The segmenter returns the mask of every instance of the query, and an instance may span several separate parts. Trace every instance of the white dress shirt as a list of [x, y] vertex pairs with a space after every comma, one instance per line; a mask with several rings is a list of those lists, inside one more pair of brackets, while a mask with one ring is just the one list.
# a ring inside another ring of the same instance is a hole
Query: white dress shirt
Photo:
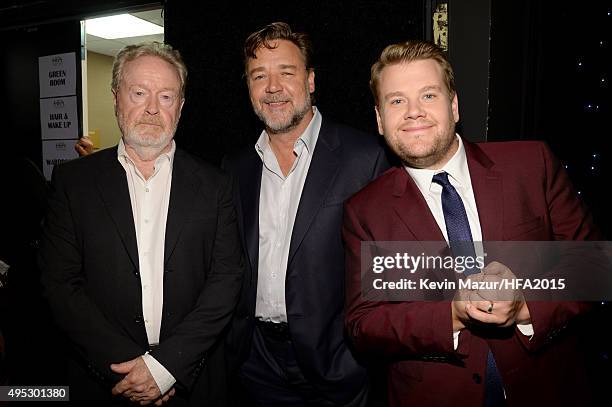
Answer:
[[[456, 134], [459, 143], [459, 147], [451, 159], [446, 163], [442, 169], [417, 169], [406, 166], [405, 168], [419, 189], [447, 242], [448, 238], [441, 200], [442, 186], [432, 181], [434, 175], [441, 172], [447, 172], [449, 181], [456, 190], [463, 202], [466, 212], [477, 257], [483, 255], [482, 234], [478, 213], [470, 176], [465, 149], [461, 138]], [[529, 336], [533, 335], [533, 328], [531, 324], [516, 325], [523, 334]], [[455, 350], [458, 345], [459, 332], [453, 332]]]
[[[126, 172], [137, 242], [140, 280], [141, 284], [143, 317], [148, 339], [150, 345], [158, 345], [162, 318], [163, 296], [163, 279], [165, 234], [171, 186], [173, 160], [176, 147], [173, 140], [170, 151], [162, 154], [156, 159], [153, 174], [149, 179], [145, 179], [127, 153], [122, 138], [118, 146], [118, 159]], [[176, 381], [172, 374], [153, 357], [146, 352], [143, 358], [162, 394], [169, 390]]]
[[294, 144], [295, 161], [287, 176], [283, 175], [275, 155], [269, 143], [269, 136], [264, 129], [254, 147], [263, 162], [259, 208], [259, 252], [256, 306], [255, 316], [265, 321], [280, 322], [287, 322], [287, 316], [285, 300], [285, 279], [290, 245], [293, 227], [300, 199], [305, 181], [318, 138], [322, 118], [316, 107], [313, 107], [314, 116], [306, 129]]

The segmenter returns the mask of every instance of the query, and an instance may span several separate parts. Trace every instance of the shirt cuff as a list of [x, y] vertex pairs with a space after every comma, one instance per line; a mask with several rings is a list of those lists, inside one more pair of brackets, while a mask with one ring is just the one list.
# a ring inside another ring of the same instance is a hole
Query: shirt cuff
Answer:
[[533, 337], [534, 333], [533, 325], [531, 324], [517, 324], [516, 326], [521, 333], [526, 336], [529, 336], [529, 340], [530, 339]]
[[147, 352], [142, 356], [144, 361], [147, 366], [157, 385], [162, 395], [169, 391], [176, 382], [176, 381], [172, 374], [160, 363], [152, 356]]
[[457, 350], [458, 346], [459, 337], [460, 331], [454, 331], [453, 334], [453, 346], [455, 351]]

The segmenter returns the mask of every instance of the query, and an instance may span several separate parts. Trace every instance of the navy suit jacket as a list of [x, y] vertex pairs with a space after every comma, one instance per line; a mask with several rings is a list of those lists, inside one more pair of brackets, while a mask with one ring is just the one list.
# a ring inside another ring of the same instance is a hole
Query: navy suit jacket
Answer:
[[[366, 385], [367, 375], [365, 369], [356, 360], [347, 344], [343, 327], [345, 290], [343, 245], [341, 237], [341, 226], [344, 201], [376, 177], [388, 167], [386, 156], [376, 137], [323, 119], [318, 139], [300, 200], [291, 238], [286, 277], [286, 307], [290, 333], [300, 367], [308, 380], [327, 397], [338, 403], [348, 402]], [[247, 258], [248, 267], [240, 300], [228, 339], [229, 360], [236, 367], [248, 358], [253, 335], [258, 269], [259, 202], [262, 170], [262, 162], [254, 148], [250, 148], [227, 159], [224, 164], [240, 185], [235, 190], [235, 201], [239, 216], [239, 223]]]

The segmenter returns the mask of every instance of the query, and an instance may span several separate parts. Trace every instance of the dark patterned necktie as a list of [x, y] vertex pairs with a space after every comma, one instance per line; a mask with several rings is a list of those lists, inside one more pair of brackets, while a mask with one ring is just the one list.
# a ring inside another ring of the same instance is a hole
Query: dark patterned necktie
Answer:
[[[465, 256], [476, 257], [471, 231], [465, 208], [461, 198], [454, 187], [450, 184], [447, 172], [442, 172], [434, 175], [432, 181], [442, 186], [442, 192], [441, 197], [443, 213], [445, 221], [450, 249], [453, 256]], [[487, 360], [485, 403], [485, 407], [495, 407], [505, 405], [505, 400], [502, 381], [492, 353], [489, 349]], [[466, 276], [472, 274], [477, 273], [479, 270], [475, 268], [467, 268], [464, 273]]]

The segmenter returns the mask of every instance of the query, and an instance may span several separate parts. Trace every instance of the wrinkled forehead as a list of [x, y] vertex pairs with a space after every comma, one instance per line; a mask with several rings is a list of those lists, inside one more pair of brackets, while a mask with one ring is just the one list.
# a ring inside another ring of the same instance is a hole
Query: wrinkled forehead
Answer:
[[136, 83], [146, 81], [154, 81], [159, 84], [163, 84], [164, 87], [180, 89], [181, 83], [180, 75], [176, 67], [169, 62], [158, 56], [144, 55], [125, 62], [122, 70], [121, 81], [127, 84]]
[[247, 63], [247, 71], [252, 69], [257, 66], [268, 64], [281, 64], [301, 66], [305, 68], [306, 64], [305, 57], [302, 53], [299, 47], [289, 40], [272, 40], [268, 41], [255, 50], [255, 58], [249, 57]]

